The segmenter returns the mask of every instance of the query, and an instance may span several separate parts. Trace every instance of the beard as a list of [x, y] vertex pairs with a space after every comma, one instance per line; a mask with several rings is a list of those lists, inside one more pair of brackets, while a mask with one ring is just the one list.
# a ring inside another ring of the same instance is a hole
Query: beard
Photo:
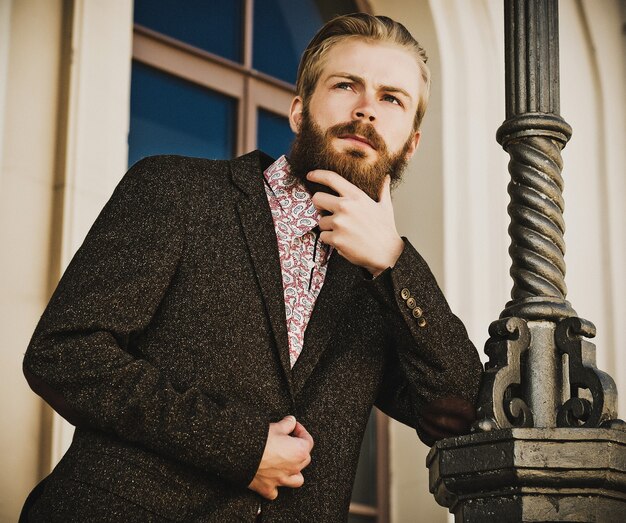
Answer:
[[[310, 171], [318, 169], [330, 170], [335, 172], [365, 192], [371, 199], [378, 201], [382, 185], [386, 176], [390, 175], [392, 189], [400, 182], [407, 163], [407, 153], [412, 144], [413, 132], [398, 153], [390, 154], [384, 140], [371, 125], [356, 121], [352, 121], [335, 125], [323, 131], [310, 116], [308, 111], [303, 111], [300, 129], [292, 144], [289, 159], [292, 174], [301, 180], [312, 194], [318, 191], [336, 194], [332, 189], [324, 185], [308, 181], [305, 175]], [[334, 138], [347, 135], [358, 135], [367, 139], [377, 152], [378, 158], [373, 161], [369, 161], [365, 152], [358, 148], [350, 148], [342, 152], [336, 151], [331, 143]]]

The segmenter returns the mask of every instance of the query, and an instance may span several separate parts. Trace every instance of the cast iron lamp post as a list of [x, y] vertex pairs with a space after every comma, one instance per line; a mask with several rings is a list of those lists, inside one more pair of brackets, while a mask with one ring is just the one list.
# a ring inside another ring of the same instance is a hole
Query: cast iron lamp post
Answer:
[[559, 113], [558, 0], [505, 0], [506, 119], [497, 132], [497, 140], [510, 155], [509, 205], [513, 290], [499, 320], [491, 324], [485, 352], [489, 356], [479, 400], [478, 421], [471, 435], [439, 441], [429, 454], [430, 488], [441, 505], [449, 507], [458, 523], [540, 521], [626, 522], [626, 430], [617, 416], [617, 392], [612, 378], [595, 367], [595, 346], [586, 339], [596, 335], [593, 323], [579, 318], [566, 298], [564, 251], [563, 190], [561, 151], [571, 136], [571, 129]]

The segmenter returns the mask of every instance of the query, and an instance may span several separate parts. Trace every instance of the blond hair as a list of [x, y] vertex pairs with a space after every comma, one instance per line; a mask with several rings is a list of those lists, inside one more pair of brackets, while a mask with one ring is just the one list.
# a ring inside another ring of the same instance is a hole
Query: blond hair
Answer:
[[356, 13], [337, 17], [326, 23], [313, 38], [303, 53], [299, 66], [296, 83], [297, 95], [301, 97], [306, 107], [322, 72], [328, 52], [338, 43], [346, 39], [358, 39], [370, 42], [380, 42], [396, 44], [414, 54], [417, 61], [421, 75], [423, 87], [420, 91], [413, 129], [418, 130], [426, 110], [430, 89], [430, 71], [426, 64], [427, 58], [425, 51], [404, 26], [388, 17], [371, 15], [364, 13]]

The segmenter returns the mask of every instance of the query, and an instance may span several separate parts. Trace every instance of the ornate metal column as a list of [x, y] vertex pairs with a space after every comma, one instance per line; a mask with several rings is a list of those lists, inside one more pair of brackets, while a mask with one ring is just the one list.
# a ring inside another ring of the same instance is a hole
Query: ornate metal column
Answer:
[[558, 0], [505, 0], [506, 119], [497, 133], [497, 140], [510, 155], [509, 205], [513, 290], [499, 320], [491, 324], [485, 350], [489, 358], [479, 400], [478, 422], [472, 435], [439, 441], [429, 454], [430, 488], [439, 503], [450, 508], [457, 522], [573, 521], [626, 522], [626, 433], [623, 422], [616, 419], [617, 392], [612, 378], [595, 367], [595, 346], [586, 339], [595, 336], [594, 324], [578, 317], [566, 298], [561, 152], [571, 135], [571, 129], [559, 113]]

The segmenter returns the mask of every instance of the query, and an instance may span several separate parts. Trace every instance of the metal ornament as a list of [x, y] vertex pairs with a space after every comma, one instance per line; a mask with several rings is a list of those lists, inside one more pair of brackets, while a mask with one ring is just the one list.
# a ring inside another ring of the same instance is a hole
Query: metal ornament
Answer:
[[571, 127], [559, 116], [558, 0], [505, 0], [506, 119], [497, 132], [497, 140], [510, 155], [509, 212], [513, 287], [510, 299], [497, 321], [491, 324], [485, 350], [489, 357], [479, 397], [478, 420], [471, 434], [437, 441], [426, 460], [430, 471], [430, 490], [441, 505], [448, 507], [458, 523], [566, 521], [623, 522], [626, 511], [626, 424], [617, 418], [617, 390], [611, 377], [595, 367], [595, 345], [586, 339], [595, 336], [595, 326], [579, 317], [566, 299], [563, 184], [561, 151], [571, 136]]

